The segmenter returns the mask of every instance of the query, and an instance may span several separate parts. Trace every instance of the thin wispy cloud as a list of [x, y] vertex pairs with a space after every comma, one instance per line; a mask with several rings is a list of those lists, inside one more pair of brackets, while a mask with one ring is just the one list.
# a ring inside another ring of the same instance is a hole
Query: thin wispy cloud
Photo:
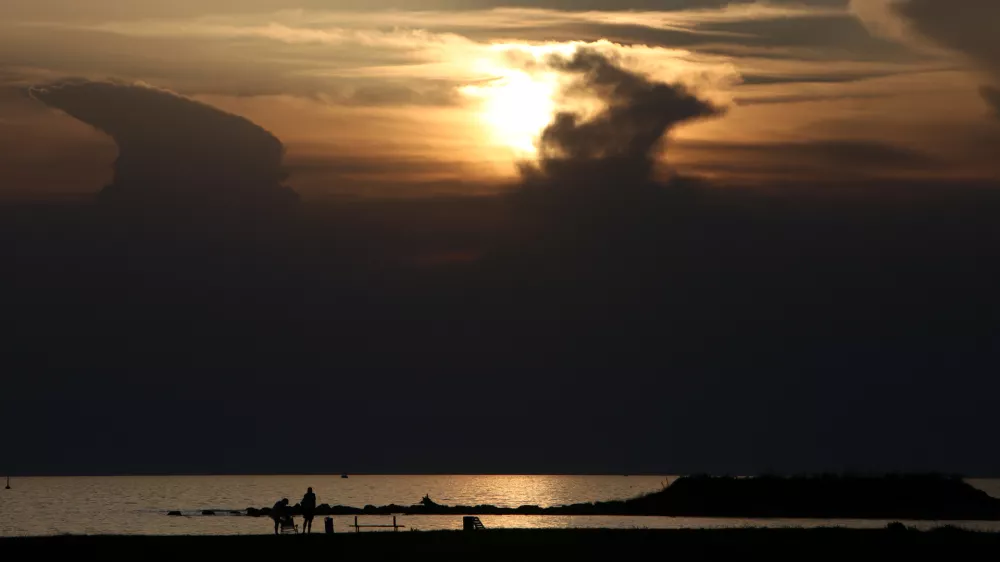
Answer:
[[791, 19], [844, 17], [849, 13], [846, 9], [817, 6], [762, 3], [733, 3], [714, 9], [659, 11], [602, 11], [596, 10], [570, 11], [534, 8], [498, 8], [486, 10], [415, 11], [397, 10], [373, 12], [318, 10], [285, 10], [272, 13], [197, 17], [190, 19], [159, 19], [111, 21], [97, 23], [27, 22], [32, 25], [70, 25], [81, 28], [145, 35], [168, 35], [225, 32], [234, 24], [245, 28], [261, 22], [280, 23], [299, 29], [304, 37], [308, 37], [307, 28], [371, 28], [374, 19], [383, 28], [445, 29], [467, 31], [478, 29], [515, 29], [540, 26], [557, 26], [563, 23], [581, 22], [669, 29], [712, 35], [738, 37], [744, 35], [740, 33], [698, 29], [703, 25], [712, 24]]

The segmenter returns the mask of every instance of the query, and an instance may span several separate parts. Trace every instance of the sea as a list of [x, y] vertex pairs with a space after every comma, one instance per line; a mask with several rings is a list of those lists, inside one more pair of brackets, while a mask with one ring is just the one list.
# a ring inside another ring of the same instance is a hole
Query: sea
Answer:
[[[674, 480], [674, 476], [463, 475], [447, 476], [389, 475], [322, 476], [196, 476], [36, 477], [12, 478], [10, 490], [3, 490], [0, 480], [0, 536], [99, 535], [245, 535], [273, 533], [272, 520], [232, 514], [250, 507], [268, 507], [285, 496], [296, 504], [309, 486], [315, 489], [320, 504], [356, 506], [418, 503], [425, 495], [444, 505], [549, 506], [628, 498], [660, 489]], [[611, 528], [666, 529], [768, 527], [830, 527], [883, 528], [889, 521], [841, 519], [759, 519], [660, 517], [557, 516], [481, 516], [486, 528]], [[396, 516], [402, 532], [461, 529], [461, 516]], [[947, 525], [986, 531], [1000, 531], [1000, 522], [903, 521], [922, 530]], [[1000, 498], [1000, 479], [969, 480], [970, 484]], [[349, 532], [354, 516], [333, 517], [334, 533]], [[360, 516], [360, 524], [392, 524], [392, 517]], [[323, 532], [323, 517], [316, 518], [314, 532]], [[216, 515], [201, 515], [204, 510], [216, 511]], [[183, 516], [169, 516], [170, 511], [180, 511]]]

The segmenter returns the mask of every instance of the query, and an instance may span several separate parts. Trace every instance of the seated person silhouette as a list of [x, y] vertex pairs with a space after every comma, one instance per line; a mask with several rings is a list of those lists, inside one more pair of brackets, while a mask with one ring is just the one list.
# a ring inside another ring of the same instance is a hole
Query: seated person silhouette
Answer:
[[290, 526], [295, 524], [288, 508], [289, 500], [285, 498], [275, 503], [271, 511], [271, 517], [274, 521], [274, 529], [275, 535], [280, 534], [281, 528], [285, 526]]

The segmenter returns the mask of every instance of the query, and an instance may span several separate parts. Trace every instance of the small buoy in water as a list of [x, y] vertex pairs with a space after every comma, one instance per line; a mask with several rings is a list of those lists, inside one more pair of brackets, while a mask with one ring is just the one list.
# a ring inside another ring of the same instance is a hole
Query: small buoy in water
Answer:
[[10, 478], [11, 477], [7, 476], [7, 480], [5, 489], [9, 490], [11, 489], [10, 482]]

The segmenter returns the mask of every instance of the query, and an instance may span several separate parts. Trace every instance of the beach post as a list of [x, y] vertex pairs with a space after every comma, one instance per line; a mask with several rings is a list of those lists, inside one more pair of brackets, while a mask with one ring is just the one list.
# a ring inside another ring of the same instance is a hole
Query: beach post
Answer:
[[333, 534], [334, 532], [333, 517], [326, 517], [324, 521], [325, 527], [325, 534]]

